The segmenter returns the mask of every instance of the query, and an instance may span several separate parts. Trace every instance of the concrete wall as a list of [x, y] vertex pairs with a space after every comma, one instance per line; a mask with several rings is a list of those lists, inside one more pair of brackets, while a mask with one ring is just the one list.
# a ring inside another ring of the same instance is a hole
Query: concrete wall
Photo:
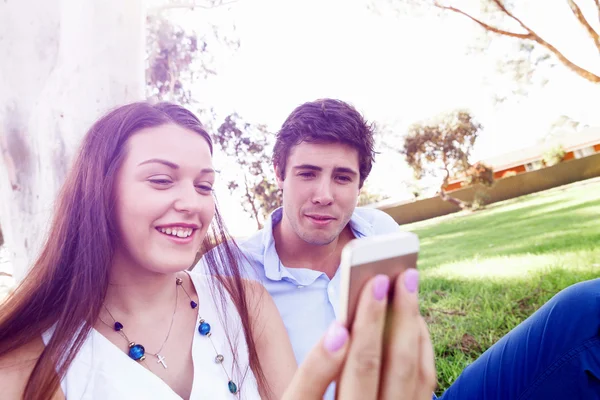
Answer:
[[[583, 158], [565, 161], [553, 166], [497, 180], [491, 188], [487, 188], [477, 185], [453, 191], [449, 195], [466, 201], [472, 201], [477, 190], [485, 193], [488, 204], [525, 195], [575, 182], [600, 176], [600, 153]], [[460, 211], [460, 207], [444, 201], [437, 197], [382, 206], [378, 208], [389, 214], [400, 224], [410, 223], [428, 219]]]

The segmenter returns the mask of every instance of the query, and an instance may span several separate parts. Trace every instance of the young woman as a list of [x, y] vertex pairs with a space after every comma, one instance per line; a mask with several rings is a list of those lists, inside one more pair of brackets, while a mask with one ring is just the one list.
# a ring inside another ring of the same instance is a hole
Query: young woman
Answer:
[[[241, 255], [222, 224], [213, 195], [215, 172], [212, 165], [212, 142], [196, 117], [184, 108], [171, 104], [134, 103], [109, 112], [90, 128], [58, 198], [55, 216], [44, 248], [26, 278], [0, 308], [0, 384], [3, 389], [2, 399], [198, 399], [319, 398], [331, 381], [341, 374], [341, 390], [361, 398], [375, 398], [380, 393], [406, 394], [413, 399], [417, 389], [429, 397], [435, 380], [430, 342], [418, 320], [416, 294], [404, 293], [410, 300], [398, 306], [398, 315], [405, 315], [403, 325], [412, 336], [398, 336], [396, 348], [422, 346], [421, 356], [387, 364], [382, 378], [378, 371], [364, 375], [363, 361], [383, 360], [381, 340], [389, 284], [383, 276], [372, 281], [364, 290], [357, 317], [365, 320], [351, 342], [344, 327], [334, 324], [293, 379], [296, 367], [289, 339], [273, 301], [259, 284], [240, 279], [238, 261]], [[216, 254], [208, 254], [206, 261], [210, 276], [187, 271], [202, 248], [212, 247], [216, 243], [225, 243]], [[415, 372], [391, 381], [409, 366]], [[411, 318], [418, 323], [406, 323]]]

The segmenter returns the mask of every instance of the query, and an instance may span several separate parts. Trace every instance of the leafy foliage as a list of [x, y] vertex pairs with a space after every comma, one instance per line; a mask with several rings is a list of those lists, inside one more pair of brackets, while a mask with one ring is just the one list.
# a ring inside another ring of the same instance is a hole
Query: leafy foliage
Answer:
[[472, 167], [469, 161], [469, 156], [482, 129], [482, 125], [466, 110], [456, 110], [449, 113], [441, 114], [430, 121], [411, 125], [400, 153], [404, 155], [407, 164], [412, 168], [417, 179], [421, 178], [427, 175], [434, 177], [439, 177], [441, 172], [443, 177], [440, 186], [440, 196], [445, 200], [453, 202], [463, 208], [469, 205], [461, 201], [448, 196], [445, 192], [445, 188], [448, 184], [450, 177], [469, 176], [472, 181], [484, 181], [491, 170], [482, 165]]
[[494, 182], [494, 173], [493, 168], [489, 166], [482, 162], [477, 162], [470, 166], [466, 171], [466, 184], [471, 185], [480, 184], [486, 186], [492, 186]]
[[[200, 42], [195, 34], [185, 32], [181, 27], [177, 26], [162, 16], [149, 14], [147, 18], [147, 60], [146, 79], [147, 97], [163, 101], [173, 101], [183, 105], [190, 104], [193, 99], [188, 85], [194, 79], [197, 72], [192, 68], [192, 64], [202, 55], [207, 55], [207, 47], [205, 42]], [[204, 75], [214, 72], [204, 68]]]
[[251, 124], [244, 121], [237, 113], [228, 116], [218, 129], [218, 133], [213, 136], [214, 141], [226, 155], [234, 159], [242, 173], [243, 181], [232, 180], [228, 182], [227, 186], [232, 193], [241, 192], [241, 199], [244, 210], [252, 216], [256, 222], [258, 230], [262, 228], [263, 221], [271, 212], [282, 204], [282, 198], [272, 172], [271, 161], [266, 150], [270, 147], [270, 139], [274, 136], [269, 133], [264, 125]]
[[[217, 73], [214, 67], [214, 60], [209, 43], [215, 41], [234, 49], [240, 46], [239, 41], [222, 35], [215, 27], [205, 29], [204, 36], [199, 36], [194, 32], [188, 32], [168, 19], [161, 11], [147, 15], [147, 97], [159, 101], [172, 101], [194, 109], [199, 114], [209, 115], [209, 120], [204, 123], [212, 127], [216, 118], [212, 110], [199, 109], [197, 98], [198, 94], [192, 91], [192, 83], [198, 79], [205, 79]], [[253, 125], [245, 122], [236, 112], [225, 118], [213, 136], [214, 143], [228, 156], [233, 159], [241, 171], [242, 179], [228, 181], [227, 186], [231, 193], [240, 193], [242, 207], [256, 222], [259, 230], [262, 226], [262, 222], [267, 215], [281, 204], [281, 197], [274, 179], [270, 179], [270, 159], [266, 151], [269, 146], [270, 134], [263, 125]], [[196, 5], [172, 1], [158, 9], [162, 11], [175, 7], [200, 7]], [[216, 1], [209, 4], [215, 7], [226, 3]]]
[[543, 155], [543, 160], [545, 165], [548, 166], [556, 165], [564, 160], [566, 153], [565, 149], [561, 145], [557, 145], [545, 151]]
[[358, 200], [358, 206], [364, 206], [379, 202], [385, 200], [389, 198], [389, 196], [380, 193], [369, 191], [364, 185], [361, 189], [360, 194]]

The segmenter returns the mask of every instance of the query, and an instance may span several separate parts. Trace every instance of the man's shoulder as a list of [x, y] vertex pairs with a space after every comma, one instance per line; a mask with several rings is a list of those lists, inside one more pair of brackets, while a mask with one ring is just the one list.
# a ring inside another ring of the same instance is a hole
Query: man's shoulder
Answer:
[[354, 211], [354, 215], [357, 216], [372, 226], [373, 234], [384, 234], [394, 232], [400, 230], [398, 223], [388, 214], [376, 208], [364, 207], [356, 207]]
[[236, 242], [238, 246], [245, 256], [254, 259], [263, 257], [264, 251], [265, 235], [268, 234], [264, 228], [257, 231], [251, 235], [246, 237], [237, 239]]
[[[233, 251], [236, 256], [241, 276], [255, 280], [259, 279], [264, 273], [264, 254], [263, 229], [255, 233], [248, 237], [242, 238], [235, 238], [235, 244], [231, 242], [221, 243], [207, 252], [208, 258], [212, 258], [217, 262], [221, 262], [226, 258], [225, 256], [229, 251]], [[202, 271], [208, 271], [207, 257], [203, 257], [196, 265], [195, 269]]]

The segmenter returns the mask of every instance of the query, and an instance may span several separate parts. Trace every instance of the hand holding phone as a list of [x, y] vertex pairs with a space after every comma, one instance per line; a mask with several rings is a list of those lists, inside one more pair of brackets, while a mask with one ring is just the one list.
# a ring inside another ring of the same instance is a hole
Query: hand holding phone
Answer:
[[409, 268], [416, 268], [419, 249], [419, 242], [418, 237], [415, 233], [398, 231], [390, 234], [360, 238], [350, 241], [342, 250], [340, 269], [341, 279], [340, 290], [341, 294], [340, 311], [341, 322], [351, 329], [354, 319], [359, 295], [368, 280], [379, 274], [387, 275], [390, 279], [392, 288], [389, 295], [391, 304], [394, 293], [394, 282], [401, 273]]
[[[392, 286], [388, 277], [379, 275], [367, 281], [360, 294], [356, 310], [354, 329], [350, 332], [338, 321], [334, 322], [324, 336], [303, 361], [284, 395], [282, 400], [321, 400], [329, 384], [336, 379], [336, 398], [344, 400], [430, 400], [436, 384], [436, 377], [433, 350], [425, 322], [418, 312], [418, 272], [414, 269], [409, 269], [399, 275]], [[389, 328], [393, 334], [386, 343], [383, 339], [388, 305], [392, 317], [389, 322]], [[393, 301], [389, 304], [387, 294], [392, 290], [396, 293]]]

